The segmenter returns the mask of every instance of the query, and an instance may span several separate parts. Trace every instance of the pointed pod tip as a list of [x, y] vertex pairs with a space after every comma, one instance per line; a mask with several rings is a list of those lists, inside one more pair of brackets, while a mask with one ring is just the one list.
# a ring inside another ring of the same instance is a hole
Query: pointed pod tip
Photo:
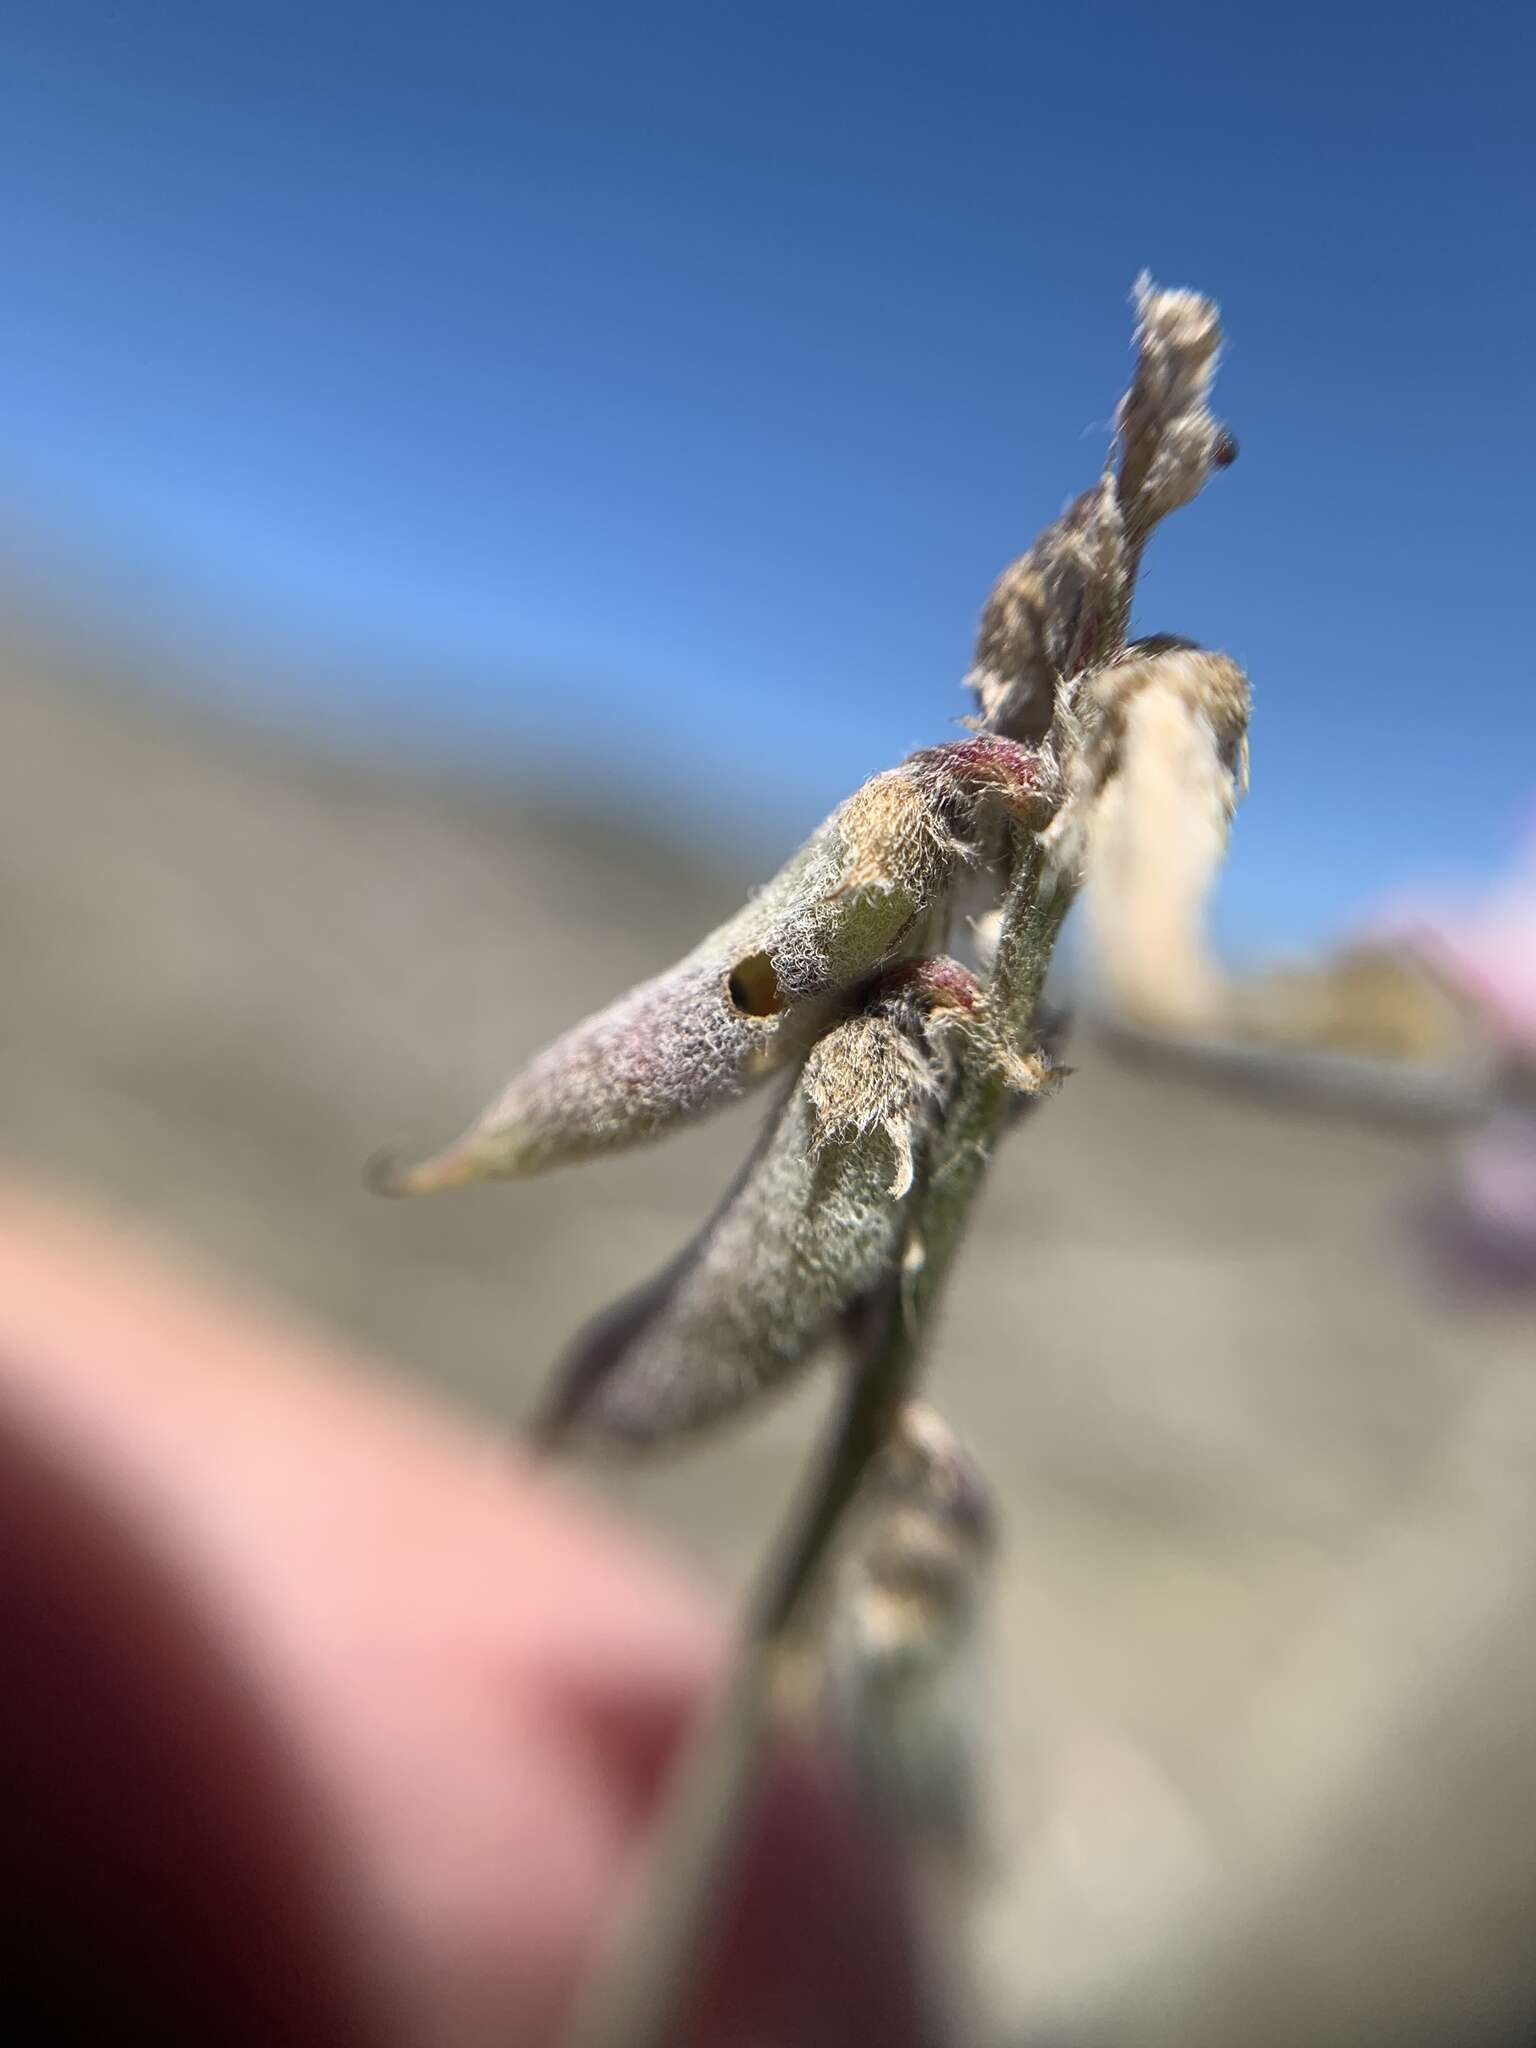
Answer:
[[471, 1153], [456, 1147], [411, 1166], [403, 1164], [398, 1155], [387, 1150], [375, 1153], [365, 1165], [363, 1177], [365, 1187], [373, 1194], [387, 1198], [398, 1198], [462, 1186], [483, 1177], [483, 1169]]
[[558, 1414], [547, 1401], [533, 1412], [516, 1432], [514, 1440], [516, 1450], [530, 1465], [538, 1466], [558, 1456], [569, 1448], [569, 1431]]
[[400, 1197], [409, 1192], [409, 1171], [403, 1167], [397, 1154], [387, 1149], [381, 1149], [370, 1156], [364, 1165], [362, 1177], [364, 1187], [373, 1195], [389, 1198]]
[[368, 1156], [362, 1171], [362, 1184], [368, 1192], [381, 1197], [393, 1197], [405, 1192], [399, 1184], [400, 1170], [397, 1155], [388, 1149], [381, 1149]]

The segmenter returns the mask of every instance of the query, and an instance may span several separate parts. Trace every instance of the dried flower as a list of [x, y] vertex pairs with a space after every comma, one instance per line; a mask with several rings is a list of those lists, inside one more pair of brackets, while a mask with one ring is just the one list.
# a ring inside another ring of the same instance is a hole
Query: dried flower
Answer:
[[988, 1488], [974, 1460], [938, 1415], [923, 1403], [904, 1406], [891, 1441], [869, 1470], [838, 1571], [826, 1626], [824, 1708], [874, 1807], [905, 1838], [965, 1858], [975, 1848], [982, 1683], [978, 1656], [982, 1602], [996, 1532]]
[[1129, 536], [1142, 541], [1160, 519], [1194, 499], [1215, 468], [1227, 468], [1237, 455], [1236, 441], [1212, 418], [1207, 402], [1218, 363], [1222, 338], [1219, 314], [1213, 301], [1187, 290], [1157, 290], [1144, 272], [1133, 289], [1138, 315], [1136, 375], [1117, 413], [1120, 464], [1117, 491]]
[[998, 577], [982, 615], [973, 665], [965, 681], [978, 698], [984, 723], [992, 730], [1033, 744], [1044, 740], [1056, 715], [1060, 684], [1111, 648], [1107, 641], [1125, 595], [1126, 561], [1123, 521], [1112, 472], [1108, 472]]
[[1082, 673], [1114, 658], [1124, 644], [1141, 553], [1155, 524], [1196, 495], [1212, 472], [1236, 460], [1237, 443], [1211, 416], [1207, 402], [1220, 352], [1221, 326], [1215, 303], [1189, 291], [1156, 289], [1144, 273], [1135, 286], [1138, 358], [1134, 380], [1116, 412], [1116, 444], [1104, 473], [998, 578], [984, 609], [968, 684], [977, 697], [985, 727], [1025, 742], [1041, 743], [1065, 708], [1064, 687]]

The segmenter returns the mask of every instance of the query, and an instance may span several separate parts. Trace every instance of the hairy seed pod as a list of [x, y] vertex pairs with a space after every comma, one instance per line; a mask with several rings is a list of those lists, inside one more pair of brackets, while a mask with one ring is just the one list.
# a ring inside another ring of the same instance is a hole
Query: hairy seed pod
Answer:
[[665, 1443], [724, 1420], [790, 1380], [832, 1331], [843, 1309], [884, 1281], [900, 1255], [905, 1200], [947, 1058], [946, 1033], [966, 1025], [978, 986], [962, 967], [945, 961], [927, 979], [909, 970], [876, 991], [866, 1009], [833, 1026], [813, 1046], [800, 1075], [734, 1189], [694, 1243], [665, 1272], [589, 1325], [566, 1356], [534, 1435], [546, 1443], [572, 1435], [630, 1449]]
[[805, 1049], [848, 991], [920, 939], [923, 916], [942, 898], [958, 867], [985, 851], [990, 818], [1013, 817], [1038, 828], [1050, 818], [1056, 794], [1052, 763], [1009, 741], [985, 736], [927, 750], [865, 784], [828, 820], [779, 875], [684, 960], [562, 1036], [532, 1061], [462, 1138], [422, 1164], [402, 1171], [383, 1161], [370, 1176], [379, 1193], [405, 1194], [530, 1173], [648, 1140], [733, 1098]]
[[825, 1633], [823, 1708], [874, 1809], [907, 1841], [965, 1859], [975, 1848], [981, 1719], [980, 1614], [996, 1534], [989, 1492], [976, 1463], [937, 1414], [915, 1401], [903, 1409], [892, 1441], [870, 1469], [834, 1583]]
[[1206, 947], [1206, 904], [1226, 847], [1231, 817], [1246, 786], [1249, 689], [1241, 670], [1226, 657], [1165, 637], [1139, 644], [1092, 680], [1085, 745], [1073, 769], [1074, 796], [1063, 813], [1056, 853], [1064, 861], [1083, 858], [1088, 886], [1087, 909], [1091, 943], [1108, 992], [1120, 1013], [1151, 1028], [1191, 1028], [1218, 1020], [1224, 982]]

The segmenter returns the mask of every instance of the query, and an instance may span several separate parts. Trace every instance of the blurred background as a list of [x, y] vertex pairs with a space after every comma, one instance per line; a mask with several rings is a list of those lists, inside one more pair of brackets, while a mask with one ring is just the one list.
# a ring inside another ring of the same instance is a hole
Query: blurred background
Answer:
[[[508, 1427], [576, 1322], [671, 1254], [731, 1176], [761, 1109], [549, 1182], [385, 1207], [360, 1190], [370, 1151], [446, 1138], [553, 1032], [683, 950], [863, 776], [954, 730], [974, 623], [992, 576], [1096, 473], [1130, 364], [1128, 288], [1139, 269], [1219, 298], [1230, 341], [1216, 396], [1243, 456], [1154, 541], [1136, 623], [1226, 647], [1254, 677], [1253, 783], [1215, 910], [1215, 943], [1244, 987], [1286, 991], [1264, 1055], [1083, 1026], [1073, 1082], [1004, 1157], [945, 1320], [936, 1397], [982, 1450], [1005, 1509], [993, 1740], [998, 1840], [982, 1952], [999, 2011], [1031, 2040], [1523, 2039], [1536, 1882], [1536, 1140], [1536, 711], [1527, 646], [1532, 29], [1514, 10], [758, 6], [15, 5], [0, 72], [0, 596], [0, 1139], [7, 1165], [148, 1226]], [[773, 1528], [826, 1397], [816, 1384], [754, 1428], [664, 1470], [589, 1480], [737, 1583]]]

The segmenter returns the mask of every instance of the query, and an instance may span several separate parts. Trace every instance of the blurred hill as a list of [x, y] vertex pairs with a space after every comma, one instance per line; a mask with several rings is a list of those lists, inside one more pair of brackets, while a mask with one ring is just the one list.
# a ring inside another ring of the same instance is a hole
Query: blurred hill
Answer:
[[[988, 1948], [1015, 2004], [1045, 2020], [1104, 2009], [1116, 2041], [1503, 2039], [1529, 1944], [1514, 1945], [1536, 1878], [1529, 1807], [1536, 1755], [1533, 1321], [1511, 1310], [1468, 1310], [1442, 1294], [1408, 1227], [1445, 1172], [1450, 1135], [1256, 1104], [1178, 1073], [1128, 1070], [1083, 1050], [1077, 1075], [1004, 1156], [946, 1314], [936, 1398], [979, 1449], [1002, 1499], [1008, 1543], [1000, 1590], [998, 1849], [1007, 1880], [989, 1911]], [[0, 1142], [7, 1161], [152, 1227], [491, 1417], [513, 1419], [576, 1322], [671, 1253], [730, 1177], [761, 1107], [751, 1104], [663, 1148], [517, 1186], [387, 1206], [361, 1191], [361, 1163], [379, 1145], [446, 1138], [554, 1031], [679, 952], [742, 893], [729, 850], [655, 838], [512, 787], [498, 796], [387, 764], [323, 758], [168, 704], [129, 699], [18, 656], [0, 680]], [[826, 1391], [816, 1383], [755, 1426], [672, 1466], [592, 1480], [732, 1582], [751, 1565], [781, 1509]]]

